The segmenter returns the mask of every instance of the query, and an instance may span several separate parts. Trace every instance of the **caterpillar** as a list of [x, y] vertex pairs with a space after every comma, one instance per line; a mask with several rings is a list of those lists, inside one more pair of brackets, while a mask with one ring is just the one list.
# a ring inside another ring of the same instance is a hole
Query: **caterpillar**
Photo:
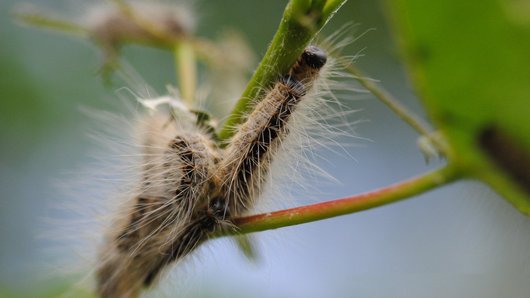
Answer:
[[174, 131], [177, 135], [166, 145], [156, 144], [156, 137], [151, 132], [164, 129], [164, 123], [155, 117], [145, 135], [143, 176], [139, 192], [128, 212], [128, 218], [121, 219], [123, 223], [114, 223], [120, 228], [110, 233], [101, 254], [102, 265], [98, 270], [98, 291], [102, 297], [134, 297], [144, 283], [150, 284], [148, 275], [152, 267], [156, 267], [157, 260], [166, 257], [160, 252], [170, 249], [172, 239], [180, 238], [193, 216], [202, 205], [207, 204], [208, 179], [213, 171], [213, 166], [218, 158], [213, 144], [206, 135], [199, 131], [183, 133]]
[[318, 75], [318, 71], [323, 67], [327, 59], [326, 54], [320, 49], [314, 46], [308, 46], [286, 76], [282, 77], [257, 105], [246, 121], [239, 129], [226, 149], [225, 157], [220, 166], [220, 174], [228, 199], [230, 212], [234, 214], [242, 214], [253, 205], [252, 200], [259, 196], [272, 159], [282, 141], [289, 133], [287, 124], [290, 117], [304, 96], [311, 88]]
[[[97, 285], [99, 297], [138, 297], [142, 290], [153, 285], [170, 265], [183, 259], [216, 232], [235, 228], [231, 222], [232, 218], [243, 215], [251, 209], [259, 199], [271, 164], [289, 134], [289, 123], [298, 106], [312, 89], [322, 67], [326, 64], [327, 55], [317, 46], [308, 46], [287, 74], [282, 75], [258, 102], [225, 148], [218, 147], [209, 134], [197, 127], [186, 130], [166, 123], [157, 115], [148, 121], [146, 130], [142, 135], [144, 163], [139, 191], [126, 212], [127, 216], [114, 222], [100, 251], [100, 264], [97, 269]], [[167, 137], [160, 141], [157, 134], [174, 135], [169, 141]]]

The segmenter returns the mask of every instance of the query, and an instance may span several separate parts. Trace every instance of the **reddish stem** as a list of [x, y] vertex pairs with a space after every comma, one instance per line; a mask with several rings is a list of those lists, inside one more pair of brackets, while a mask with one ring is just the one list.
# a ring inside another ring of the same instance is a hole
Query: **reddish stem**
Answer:
[[396, 184], [374, 191], [335, 200], [310, 205], [235, 219], [234, 222], [239, 228], [238, 233], [242, 234], [262, 231], [306, 223], [352, 213], [365, 210], [399, 201], [427, 191], [439, 186], [453, 181], [458, 177], [458, 173], [452, 166], [447, 166], [442, 168]]

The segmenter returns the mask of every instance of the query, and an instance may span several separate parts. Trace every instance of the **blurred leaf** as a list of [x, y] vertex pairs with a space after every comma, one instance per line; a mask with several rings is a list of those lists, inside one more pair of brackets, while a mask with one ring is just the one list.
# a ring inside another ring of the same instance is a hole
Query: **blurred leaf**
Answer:
[[[32, 131], [44, 129], [46, 125], [45, 114], [50, 112], [50, 107], [45, 104], [45, 102], [41, 101], [38, 95], [38, 91], [34, 90], [35, 82], [30, 79], [27, 74], [22, 71], [21, 67], [13, 57], [13, 52], [4, 49], [0, 51], [0, 69], [9, 70], [7, 75], [3, 76], [0, 83], [0, 116], [1, 122], [0, 131], [0, 135], [8, 134], [6, 131], [14, 133], [18, 131]], [[34, 124], [39, 122], [39, 126]]]
[[445, 1], [398, 0], [388, 2], [389, 11], [397, 28], [401, 47], [414, 83], [424, 104], [437, 128], [445, 135], [452, 149], [449, 159], [457, 164], [469, 176], [480, 179], [487, 183], [524, 213], [530, 213], [530, 5], [524, 0]]

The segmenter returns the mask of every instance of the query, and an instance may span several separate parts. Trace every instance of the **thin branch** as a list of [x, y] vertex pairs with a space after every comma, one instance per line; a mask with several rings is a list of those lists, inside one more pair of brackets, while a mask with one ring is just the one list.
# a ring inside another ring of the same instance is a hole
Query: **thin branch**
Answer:
[[416, 115], [401, 104], [398, 100], [382, 87], [378, 86], [374, 81], [366, 79], [366, 78], [362, 71], [353, 65], [349, 65], [345, 68], [349, 73], [353, 75], [356, 80], [365, 88], [369, 91], [386, 105], [393, 111], [403, 120], [407, 123], [420, 134], [423, 135], [428, 136], [431, 132], [427, 124], [423, 121]]
[[411, 179], [374, 191], [362, 194], [335, 200], [268, 213], [239, 218], [234, 220], [235, 225], [238, 227], [237, 231], [231, 231], [223, 235], [236, 234], [243, 234], [268, 230], [307, 223], [353, 213], [396, 202], [425, 192], [458, 179], [460, 176], [458, 169], [451, 165], [444, 167]]
[[174, 49], [176, 73], [178, 80], [178, 86], [180, 90], [180, 95], [190, 108], [192, 109], [195, 98], [195, 91], [197, 87], [197, 67], [195, 51], [192, 44], [186, 41], [175, 43], [175, 51]]
[[90, 34], [87, 29], [75, 23], [47, 16], [43, 14], [36, 10], [30, 9], [26, 9], [13, 12], [14, 17], [20, 21], [26, 24], [43, 28], [67, 33], [80, 36], [86, 37]]
[[433, 143], [440, 152], [445, 153], [447, 152], [446, 146], [443, 141], [436, 137], [431, 129], [430, 129], [428, 124], [415, 114], [409, 110], [403, 105], [390, 93], [373, 81], [366, 78], [362, 71], [353, 65], [345, 65], [346, 70], [365, 88], [387, 106], [404, 121], [421, 135]]

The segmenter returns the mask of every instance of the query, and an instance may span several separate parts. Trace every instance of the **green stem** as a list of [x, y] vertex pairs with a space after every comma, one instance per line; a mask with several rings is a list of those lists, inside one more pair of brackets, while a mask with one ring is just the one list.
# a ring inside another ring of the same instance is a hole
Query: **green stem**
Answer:
[[76, 35], [84, 36], [84, 37], [88, 36], [88, 31], [83, 27], [75, 23], [46, 16], [37, 12], [32, 12], [30, 11], [26, 12], [22, 11], [20, 12], [15, 12], [14, 15], [17, 19], [25, 23], [33, 26], [55, 30]]
[[252, 108], [251, 103], [260, 97], [263, 91], [270, 87], [277, 81], [279, 74], [285, 74], [298, 58], [309, 43], [334, 14], [347, 0], [316, 0], [312, 1], [308, 0], [291, 0], [287, 6], [278, 29], [265, 55], [246, 88], [229, 117], [224, 124], [219, 134], [221, 140], [227, 140], [233, 135], [236, 127], [244, 121], [244, 117]]
[[428, 125], [416, 115], [399, 102], [396, 98], [383, 88], [373, 81], [366, 78], [362, 71], [353, 65], [345, 65], [346, 70], [365, 88], [369, 91], [395, 113], [404, 121], [421, 135], [426, 137], [429, 141], [435, 145], [439, 152], [446, 154], [447, 150], [446, 145], [438, 138], [434, 136]]
[[357, 212], [400, 201], [425, 192], [453, 181], [460, 177], [460, 172], [452, 164], [444, 167], [411, 179], [374, 191], [362, 194], [326, 202], [268, 213], [239, 218], [234, 220], [234, 224], [238, 227], [237, 231], [226, 232], [229, 234], [243, 234], [268, 230], [311, 222], [348, 214]]
[[192, 108], [195, 97], [195, 93], [197, 82], [196, 80], [197, 76], [197, 69], [195, 53], [194, 49], [192, 44], [186, 41], [182, 41], [175, 45], [175, 66], [179, 84], [178, 85], [182, 99], [187, 103], [190, 108]]
[[383, 88], [377, 85], [374, 81], [366, 79], [364, 75], [359, 69], [352, 65], [348, 65], [346, 69], [349, 73], [353, 75], [356, 80], [365, 88], [369, 91], [386, 105], [394, 112], [403, 120], [419, 133], [422, 135], [428, 136], [431, 132], [427, 124], [415, 115], [399, 102], [399, 101]]

